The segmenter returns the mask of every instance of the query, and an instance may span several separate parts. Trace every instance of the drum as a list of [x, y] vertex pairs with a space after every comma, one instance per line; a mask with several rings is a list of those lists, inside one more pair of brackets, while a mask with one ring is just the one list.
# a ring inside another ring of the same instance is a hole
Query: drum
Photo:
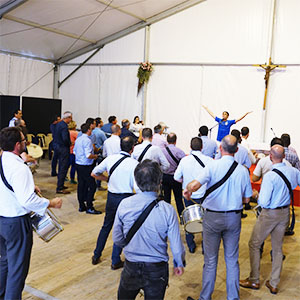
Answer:
[[182, 222], [184, 226], [185, 231], [189, 233], [199, 233], [203, 231], [202, 228], [202, 224], [203, 214], [204, 214], [202, 206], [198, 204], [197, 204], [186, 207], [182, 213]]
[[28, 154], [31, 156], [35, 159], [38, 159], [42, 157], [43, 155], [43, 151], [41, 147], [35, 144], [31, 143], [27, 146]]
[[41, 216], [35, 213], [32, 213], [31, 216], [32, 225], [33, 229], [37, 234], [40, 238], [46, 242], [48, 242], [52, 239], [63, 230], [63, 227], [58, 219], [53, 212], [49, 209], [48, 208], [43, 216]]

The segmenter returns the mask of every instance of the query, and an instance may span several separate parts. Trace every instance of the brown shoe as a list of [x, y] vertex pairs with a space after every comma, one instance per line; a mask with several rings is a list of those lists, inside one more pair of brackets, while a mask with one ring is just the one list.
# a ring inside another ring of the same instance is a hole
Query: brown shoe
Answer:
[[70, 191], [64, 190], [57, 190], [56, 193], [59, 194], [70, 194]]
[[248, 278], [244, 280], [240, 280], [239, 283], [240, 286], [246, 288], [254, 289], [256, 290], [260, 288], [260, 284], [258, 283], [254, 283], [254, 282], [249, 280], [249, 278]]
[[268, 279], [265, 284], [268, 289], [270, 290], [271, 294], [277, 294], [278, 293], [278, 289], [271, 286], [271, 285]]

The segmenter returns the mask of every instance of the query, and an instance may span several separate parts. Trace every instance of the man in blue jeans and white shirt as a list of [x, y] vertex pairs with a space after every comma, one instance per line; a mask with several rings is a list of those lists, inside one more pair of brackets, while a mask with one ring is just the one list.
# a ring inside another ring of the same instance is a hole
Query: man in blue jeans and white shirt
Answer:
[[169, 239], [171, 250], [173, 255], [174, 269], [174, 274], [178, 276], [182, 275], [184, 271], [185, 257], [185, 251], [181, 239], [177, 215], [172, 205], [164, 201], [159, 201], [153, 208], [141, 226], [126, 246], [125, 239], [130, 229], [136, 220], [149, 204], [158, 198], [158, 192], [162, 177], [162, 172], [157, 162], [146, 159], [137, 166], [134, 172], [135, 179], [138, 186], [141, 191], [134, 196], [124, 199], [119, 206], [115, 218], [113, 234], [113, 240], [118, 246], [123, 247], [126, 260], [124, 269], [122, 273], [118, 293], [118, 300], [128, 300], [135, 299], [141, 288], [144, 290], [145, 300], [151, 299], [160, 300], [164, 298], [164, 296], [169, 277], [168, 270], [168, 245], [167, 240]]
[[[134, 141], [132, 137], [126, 137], [121, 140], [121, 152], [118, 154], [114, 154], [109, 156], [105, 159], [97, 166], [93, 170], [91, 175], [98, 180], [108, 181], [108, 192], [106, 206], [106, 212], [104, 222], [99, 234], [96, 247], [92, 259], [92, 264], [94, 265], [98, 264], [106, 243], [107, 239], [112, 228], [117, 209], [121, 201], [125, 198], [131, 196], [136, 188], [134, 178], [134, 170], [138, 162], [130, 156], [134, 147]], [[123, 267], [123, 262], [120, 257], [122, 250], [123, 249], [114, 244], [113, 247], [111, 268], [115, 270]], [[125, 159], [115, 168], [112, 174], [111, 171], [112, 167], [123, 158]], [[106, 171], [109, 175], [109, 178], [102, 173]]]
[[[203, 230], [204, 262], [202, 280], [202, 289], [199, 300], [210, 300], [214, 289], [217, 270], [218, 255], [221, 239], [223, 240], [225, 261], [226, 263], [226, 278], [227, 300], [239, 300], [239, 265], [238, 261], [239, 253], [239, 242], [241, 227], [241, 214], [243, 207], [243, 202], [249, 202], [252, 192], [249, 174], [248, 170], [239, 163], [231, 175], [221, 186], [210, 193], [203, 202], [203, 207], [205, 210], [203, 220]], [[189, 183], [184, 191], [184, 196], [189, 199], [192, 193], [199, 189], [202, 185], [207, 184], [208, 189], [222, 179], [231, 167], [234, 161], [234, 154], [237, 150], [237, 139], [231, 135], [226, 135], [222, 141], [220, 147], [222, 158], [214, 161], [204, 169], [204, 172], [195, 180]], [[193, 299], [189, 296], [188, 299]]]

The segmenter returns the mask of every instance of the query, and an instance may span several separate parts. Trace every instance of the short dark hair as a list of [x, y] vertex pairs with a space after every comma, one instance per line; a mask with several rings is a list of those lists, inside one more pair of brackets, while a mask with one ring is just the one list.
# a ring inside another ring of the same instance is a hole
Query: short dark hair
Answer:
[[138, 164], [134, 172], [135, 180], [137, 184], [141, 191], [158, 191], [160, 183], [161, 183], [163, 174], [159, 165], [156, 161], [148, 160], [150, 159], [145, 159], [145, 160]]
[[224, 151], [229, 153], [232, 154], [236, 153], [237, 149], [238, 145], [237, 147], [238, 142], [237, 138], [234, 136], [233, 135], [234, 139], [234, 143], [229, 143], [228, 139], [231, 137], [228, 135], [224, 137], [221, 142], [221, 145]]
[[96, 127], [100, 124], [102, 120], [100, 119], [102, 118], [99, 117], [95, 118], [96, 123]]
[[249, 134], [249, 128], [247, 127], [243, 127], [241, 130], [241, 135], [243, 136], [247, 136], [245, 135]]
[[162, 126], [159, 124], [155, 126], [154, 129], [154, 133], [160, 133], [162, 129]]
[[167, 136], [167, 142], [170, 144], [175, 144], [177, 140], [177, 137], [175, 133], [169, 133]]
[[277, 144], [283, 146], [282, 140], [279, 138], [278, 137], [274, 137], [271, 141], [270, 145], [271, 147]]
[[13, 151], [17, 142], [21, 142], [22, 140], [21, 131], [19, 127], [5, 127], [7, 128], [3, 128], [0, 132], [0, 148], [4, 151]]
[[239, 130], [235, 129], [234, 128], [231, 132], [231, 136], [232, 134], [235, 138], [236, 136], [236, 138], [239, 144], [241, 141], [241, 134]]
[[88, 119], [87, 117], [85, 124], [88, 124], [89, 126], [94, 123], [95, 119], [90, 117]]
[[228, 115], [229, 118], [229, 112], [227, 111], [222, 112], [225, 113]]
[[90, 124], [86, 123], [85, 123], [81, 125], [81, 129], [82, 133], [87, 133], [90, 128]]
[[111, 123], [115, 121], [116, 120], [116, 116], [111, 116], [108, 118], [108, 122]]
[[190, 145], [191, 149], [197, 151], [201, 151], [203, 146], [203, 143], [201, 138], [199, 137], [195, 137], [191, 139], [191, 141]]
[[201, 136], [207, 136], [208, 134], [208, 127], [204, 125], [205, 126], [201, 126], [199, 129], [199, 132]]
[[121, 139], [121, 150], [126, 152], [128, 153], [132, 150], [135, 143], [134, 138], [130, 136], [127, 136]]
[[281, 139], [283, 146], [284, 147], [288, 147], [291, 143], [290, 139], [290, 135], [288, 134], [283, 134], [281, 135]]
[[20, 109], [18, 109], [14, 111], [14, 115], [18, 114], [20, 110], [21, 112], [21, 109]]
[[152, 138], [153, 135], [152, 130], [151, 128], [144, 128], [142, 131], [142, 137], [145, 138]]

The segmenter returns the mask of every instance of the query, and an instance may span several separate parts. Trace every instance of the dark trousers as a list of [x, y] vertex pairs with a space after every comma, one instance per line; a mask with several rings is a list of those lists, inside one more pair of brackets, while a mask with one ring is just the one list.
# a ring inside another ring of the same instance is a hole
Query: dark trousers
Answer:
[[57, 190], [62, 190], [64, 185], [64, 183], [67, 173], [69, 165], [69, 151], [70, 153], [69, 147], [56, 147], [54, 153], [56, 153], [59, 164], [58, 173], [57, 178], [58, 176], [57, 185]]
[[51, 164], [51, 174], [52, 176], [56, 176], [57, 174], [57, 166], [58, 160], [56, 151], [53, 151], [53, 154]]
[[162, 185], [164, 196], [164, 200], [169, 203], [171, 203], [171, 191], [173, 190], [177, 211], [179, 216], [181, 215], [184, 208], [183, 204], [182, 195], [182, 184], [173, 179], [173, 175], [167, 174], [163, 174], [163, 178]]
[[131, 300], [135, 299], [140, 290], [140, 289], [144, 290], [144, 300], [160, 300], [164, 299], [165, 291], [168, 284], [169, 275], [168, 264], [167, 262], [154, 263], [134, 262], [130, 262], [126, 260], [121, 276], [120, 283], [118, 291], [118, 300]]
[[69, 156], [69, 166], [71, 166], [70, 172], [70, 176], [71, 180], [74, 180], [75, 178], [76, 167], [75, 160], [75, 155], [72, 153], [70, 153]]
[[80, 209], [81, 208], [85, 208], [89, 209], [93, 208], [93, 200], [96, 189], [96, 185], [95, 180], [92, 176], [91, 178], [91, 173], [93, 169], [93, 165], [80, 165], [76, 164], [77, 176], [78, 183], [77, 188], [77, 195]]
[[[131, 193], [116, 194], [114, 193], [108, 192], [107, 197], [106, 207], [106, 211], [103, 225], [100, 231], [97, 241], [97, 243], [96, 247], [94, 251], [94, 255], [97, 259], [98, 258], [102, 255], [102, 250], [103, 252], [108, 237], [113, 225], [116, 212], [119, 205], [121, 201], [125, 198], [129, 197], [133, 194]], [[121, 260], [120, 255], [123, 249], [114, 244], [113, 246], [112, 257], [112, 264], [116, 264], [120, 262]]]
[[24, 216], [16, 217], [0, 217], [0, 299], [11, 300], [16, 300], [21, 299], [22, 293], [29, 268], [32, 245], [32, 228], [29, 214]]

